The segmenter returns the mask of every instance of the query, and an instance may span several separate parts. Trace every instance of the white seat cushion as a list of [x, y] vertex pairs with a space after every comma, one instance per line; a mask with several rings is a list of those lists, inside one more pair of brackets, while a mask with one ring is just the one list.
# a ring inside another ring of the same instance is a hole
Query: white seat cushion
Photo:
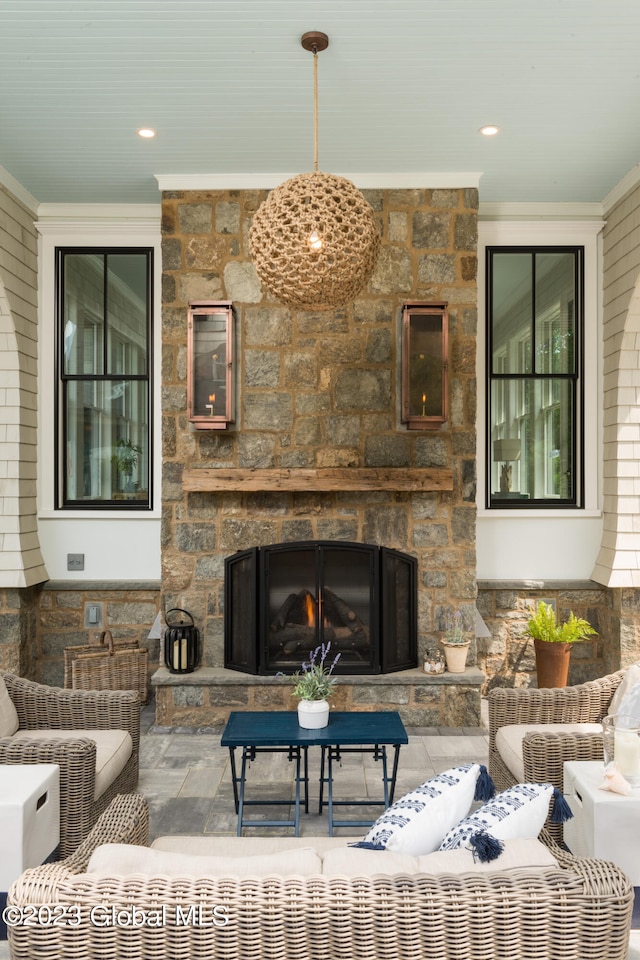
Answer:
[[214, 876], [264, 876], [273, 874], [303, 876], [322, 873], [322, 861], [316, 852], [309, 846], [297, 849], [295, 853], [285, 852], [226, 857], [188, 854], [172, 852], [126, 844], [105, 844], [98, 847], [92, 855], [87, 866], [86, 873], [106, 875], [153, 875], [199, 877]]
[[598, 723], [544, 723], [540, 724], [520, 724], [506, 725], [500, 728], [496, 735], [496, 749], [502, 759], [517, 781], [521, 783], [525, 780], [522, 745], [525, 734], [534, 732], [562, 734], [563, 733], [602, 733], [602, 725]]
[[101, 730], [97, 729], [81, 730], [37, 729], [39, 730], [20, 730], [14, 735], [16, 739], [42, 740], [61, 739], [86, 739], [93, 740], [96, 744], [96, 774], [94, 799], [98, 799], [113, 782], [123, 770], [132, 753], [133, 746], [131, 736], [127, 731], [119, 730]]
[[4, 679], [0, 676], [0, 738], [9, 737], [13, 736], [18, 729], [19, 725], [19, 720], [15, 706], [9, 695]]
[[298, 837], [288, 836], [264, 836], [254, 835], [241, 837], [220, 835], [216, 836], [197, 836], [167, 835], [156, 838], [150, 846], [154, 849], [184, 854], [217, 857], [240, 857], [275, 854], [289, 851], [289, 856], [295, 857], [300, 849], [311, 847], [322, 857], [326, 850], [337, 848], [346, 848], [348, 843], [355, 839], [344, 836], [302, 836]]
[[449, 851], [440, 851], [416, 857], [387, 851], [347, 848], [332, 849], [323, 854], [323, 875], [370, 876], [377, 874], [460, 874], [472, 872], [500, 871], [529, 868], [542, 869], [557, 867], [557, 861], [547, 847], [535, 838], [516, 838], [505, 841], [503, 851], [497, 859], [485, 864], [474, 858], [472, 851], [463, 848]]

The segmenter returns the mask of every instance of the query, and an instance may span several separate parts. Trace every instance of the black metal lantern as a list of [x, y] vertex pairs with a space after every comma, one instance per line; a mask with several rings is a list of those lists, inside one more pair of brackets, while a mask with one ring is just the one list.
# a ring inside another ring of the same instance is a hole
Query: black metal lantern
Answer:
[[[201, 655], [200, 634], [194, 623], [192, 615], [187, 611], [177, 608], [167, 611], [165, 618], [167, 624], [164, 636], [164, 659], [167, 669], [172, 673], [191, 673], [200, 665]], [[169, 616], [174, 613], [183, 614], [188, 618], [188, 622], [180, 618], [178, 623], [169, 621]]]

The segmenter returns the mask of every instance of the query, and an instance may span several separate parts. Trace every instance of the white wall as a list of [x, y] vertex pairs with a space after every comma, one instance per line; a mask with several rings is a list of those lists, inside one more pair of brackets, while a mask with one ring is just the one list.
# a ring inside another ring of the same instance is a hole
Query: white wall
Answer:
[[[160, 205], [65, 207], [42, 205], [36, 227], [40, 235], [40, 303], [39, 318], [41, 350], [39, 368], [40, 385], [38, 515], [41, 546], [50, 580], [110, 580], [159, 580], [161, 575], [160, 528], [161, 520], [161, 431], [160, 425], [161, 361], [161, 252]], [[154, 413], [153, 494], [154, 510], [139, 513], [120, 511], [54, 510], [54, 426], [55, 262], [55, 248], [59, 246], [141, 246], [154, 248], [154, 333], [153, 406]], [[85, 565], [83, 572], [67, 571], [67, 553], [84, 553]]]
[[[478, 386], [478, 468], [477, 577], [482, 580], [590, 579], [598, 553], [602, 534], [601, 377], [601, 259], [599, 235], [603, 226], [602, 220], [594, 219], [590, 208], [588, 218], [580, 220], [549, 219], [551, 210], [546, 207], [544, 219], [508, 219], [509, 209], [503, 204], [499, 215], [479, 221], [478, 304], [479, 309], [477, 370]], [[546, 245], [582, 245], [585, 249], [585, 504], [581, 509], [541, 510], [487, 510], [486, 505], [485, 462], [486, 436], [486, 385], [485, 362], [486, 323], [485, 306], [485, 247], [496, 245]]]

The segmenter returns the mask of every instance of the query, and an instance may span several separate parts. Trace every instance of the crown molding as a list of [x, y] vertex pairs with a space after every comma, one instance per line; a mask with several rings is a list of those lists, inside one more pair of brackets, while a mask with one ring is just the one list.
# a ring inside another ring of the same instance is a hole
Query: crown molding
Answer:
[[603, 219], [603, 204], [596, 202], [577, 203], [573, 202], [546, 202], [542, 203], [524, 202], [480, 202], [479, 206], [478, 217], [481, 221], [499, 220], [504, 221], [512, 220], [516, 221], [550, 221], [554, 220], [571, 221], [597, 221]]
[[640, 164], [636, 164], [622, 179], [605, 197], [602, 203], [603, 209], [606, 213], [609, 211], [621, 201], [625, 195], [637, 186], [640, 182]]
[[5, 168], [0, 166], [0, 185], [5, 187], [14, 197], [15, 199], [26, 207], [31, 214], [36, 215], [38, 208], [38, 202], [35, 197], [14, 178]]
[[161, 204], [111, 204], [97, 203], [93, 204], [55, 203], [42, 203], [37, 206], [37, 214], [39, 223], [54, 222], [74, 222], [78, 224], [90, 222], [105, 221], [136, 222], [145, 221], [161, 221]]
[[[160, 191], [231, 190], [272, 189], [298, 174], [294, 173], [261, 173], [243, 174], [230, 172], [222, 174], [178, 174], [156, 175]], [[368, 173], [356, 174], [335, 173], [348, 179], [360, 189], [447, 189], [478, 188], [481, 174], [477, 172], [443, 173], [423, 172], [407, 173]]]

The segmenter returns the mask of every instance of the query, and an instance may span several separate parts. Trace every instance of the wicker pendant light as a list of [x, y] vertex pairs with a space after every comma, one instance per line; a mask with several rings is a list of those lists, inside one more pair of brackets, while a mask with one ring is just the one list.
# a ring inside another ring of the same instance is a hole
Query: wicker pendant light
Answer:
[[250, 251], [260, 280], [279, 301], [290, 306], [309, 309], [332, 309], [352, 301], [369, 279], [375, 266], [380, 246], [380, 235], [373, 210], [359, 190], [347, 179], [318, 171], [318, 131], [317, 54], [328, 46], [328, 38], [324, 33], [312, 32], [302, 36], [302, 46], [314, 55], [314, 171], [295, 176], [271, 191], [256, 213], [249, 234]]

